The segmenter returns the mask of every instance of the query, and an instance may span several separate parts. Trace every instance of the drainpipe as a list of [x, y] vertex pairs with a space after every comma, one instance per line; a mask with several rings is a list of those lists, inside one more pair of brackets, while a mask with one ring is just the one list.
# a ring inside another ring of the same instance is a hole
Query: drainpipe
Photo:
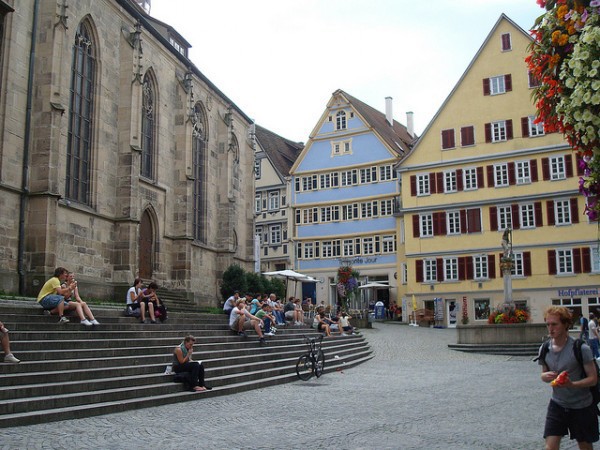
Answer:
[[39, 0], [35, 0], [34, 3], [31, 38], [31, 45], [29, 59], [29, 69], [27, 85], [27, 103], [26, 107], [23, 149], [22, 182], [19, 215], [18, 259], [19, 295], [25, 295], [26, 285], [26, 272], [24, 260], [25, 244], [25, 218], [29, 196], [29, 175], [30, 167], [29, 163], [30, 143], [31, 121], [33, 94], [33, 83], [34, 73], [35, 53], [37, 34], [37, 28], [39, 5]]

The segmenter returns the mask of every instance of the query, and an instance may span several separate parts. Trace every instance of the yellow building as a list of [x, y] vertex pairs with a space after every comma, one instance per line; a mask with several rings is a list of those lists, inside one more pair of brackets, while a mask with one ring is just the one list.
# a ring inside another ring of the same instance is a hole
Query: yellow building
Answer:
[[406, 289], [403, 299], [404, 310], [412, 311], [414, 294], [417, 308], [434, 309], [441, 325], [454, 326], [462, 319], [463, 304], [467, 309], [469, 323], [486, 323], [490, 310], [504, 302], [504, 286], [500, 263], [503, 250], [501, 244], [505, 229], [511, 231], [514, 266], [512, 273], [512, 300], [530, 309], [533, 322], [543, 322], [543, 311], [550, 303], [572, 307], [576, 317], [600, 309], [598, 289], [598, 227], [584, 216], [584, 199], [578, 192], [578, 167], [576, 155], [559, 133], [545, 134], [542, 125], [534, 123], [536, 111], [530, 96], [536, 81], [530, 77], [524, 60], [531, 37], [505, 15], [501, 15], [467, 69], [425, 130], [412, 152], [398, 167], [402, 182], [402, 211], [399, 223], [399, 233], [405, 244], [405, 258], [400, 258], [398, 270]]

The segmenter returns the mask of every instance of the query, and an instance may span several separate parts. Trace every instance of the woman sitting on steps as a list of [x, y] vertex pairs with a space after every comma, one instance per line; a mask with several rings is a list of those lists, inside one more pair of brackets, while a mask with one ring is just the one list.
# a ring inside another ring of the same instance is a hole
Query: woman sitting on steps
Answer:
[[184, 374], [186, 380], [184, 381], [189, 387], [192, 392], [203, 392], [212, 388], [206, 386], [204, 382], [204, 368], [201, 362], [196, 361], [192, 361], [193, 347], [195, 340], [193, 335], [188, 335], [184, 338], [183, 342], [174, 349], [174, 356], [172, 369], [175, 374]]

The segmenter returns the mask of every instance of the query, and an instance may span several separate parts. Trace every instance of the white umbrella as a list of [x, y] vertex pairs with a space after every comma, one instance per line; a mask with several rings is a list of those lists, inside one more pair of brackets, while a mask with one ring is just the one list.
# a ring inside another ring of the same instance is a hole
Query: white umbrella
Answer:
[[317, 280], [309, 276], [302, 274], [290, 269], [286, 269], [284, 270], [268, 272], [264, 272], [263, 275], [269, 276], [273, 276], [279, 278], [284, 278], [286, 281], [286, 294], [287, 296], [288, 281], [291, 279], [295, 281], [294, 294], [295, 295], [297, 281], [304, 282], [317, 282]]
[[[378, 282], [369, 282], [365, 284], [358, 287], [358, 289], [370, 289], [385, 288], [389, 289], [390, 287], [389, 285]], [[364, 305], [361, 306], [364, 308]]]

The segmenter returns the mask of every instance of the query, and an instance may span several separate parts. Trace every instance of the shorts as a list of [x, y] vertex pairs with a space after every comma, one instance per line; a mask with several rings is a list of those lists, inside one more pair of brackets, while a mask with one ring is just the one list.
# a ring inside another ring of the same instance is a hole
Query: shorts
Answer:
[[50, 294], [46, 296], [39, 302], [42, 307], [47, 310], [51, 310], [57, 307], [62, 302], [66, 303], [64, 297], [60, 295], [56, 294]]
[[288, 319], [293, 319], [294, 317], [295, 311], [288, 311], [286, 312], [285, 313], [285, 317]]
[[243, 329], [243, 330], [247, 330], [254, 329], [254, 327], [250, 320], [245, 318], [246, 317], [242, 316], [236, 320], [231, 326], [231, 330], [237, 332], [238, 330], [238, 325], [240, 320], [244, 320]]
[[591, 443], [599, 441], [598, 420], [598, 416], [596, 410], [596, 404], [592, 404], [586, 408], [574, 409], [563, 408], [551, 400], [548, 405], [544, 433], [544, 439], [548, 436], [563, 436], [569, 433], [570, 439], [574, 439], [578, 442], [583, 442]]

